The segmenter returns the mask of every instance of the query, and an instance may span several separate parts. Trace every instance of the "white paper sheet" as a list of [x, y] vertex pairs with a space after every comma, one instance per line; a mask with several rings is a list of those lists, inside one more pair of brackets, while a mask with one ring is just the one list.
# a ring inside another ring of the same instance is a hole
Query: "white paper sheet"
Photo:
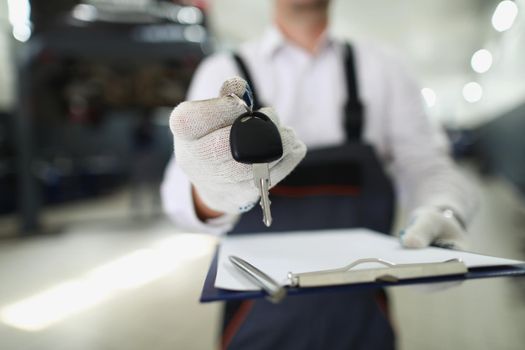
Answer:
[[[260, 269], [279, 282], [286, 285], [288, 272], [298, 273], [337, 268], [342, 267], [356, 260], [366, 258], [380, 258], [393, 263], [422, 263], [441, 262], [451, 259], [460, 259], [469, 267], [475, 267], [522, 264], [525, 262], [431, 247], [418, 250], [404, 249], [396, 238], [364, 229], [304, 232], [261, 234], [225, 237], [222, 241], [219, 250], [218, 269], [215, 283], [215, 287], [223, 289], [242, 291], [259, 289], [243, 276], [227, 258], [231, 255], [238, 256]], [[358, 268], [374, 268], [385, 266], [374, 264], [367, 264]]]

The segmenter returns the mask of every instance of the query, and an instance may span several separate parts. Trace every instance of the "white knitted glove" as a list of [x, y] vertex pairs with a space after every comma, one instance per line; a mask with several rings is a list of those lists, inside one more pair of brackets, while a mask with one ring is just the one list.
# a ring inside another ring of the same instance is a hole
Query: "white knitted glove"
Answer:
[[[236, 162], [232, 156], [230, 148], [229, 137], [231, 126], [236, 118], [247, 111], [235, 98], [227, 95], [232, 93], [246, 100], [251, 93], [247, 84], [242, 78], [234, 77], [223, 83], [219, 98], [200, 101], [193, 101], [183, 102], [175, 108], [170, 117], [170, 128], [174, 136], [175, 159], [180, 168], [184, 171], [206, 205], [212, 209], [220, 212], [236, 214], [248, 211], [258, 202], [259, 196], [253, 177], [252, 166]], [[265, 114], [276, 124], [281, 136], [283, 147], [283, 154], [282, 158], [270, 164], [271, 186], [275, 186], [296, 167], [306, 154], [306, 147], [296, 136], [292, 129], [280, 125], [279, 121], [273, 109], [265, 108], [260, 111]]]
[[412, 218], [408, 226], [400, 232], [400, 238], [403, 245], [408, 248], [423, 248], [433, 244], [442, 247], [454, 249], [464, 249], [466, 245], [465, 242], [466, 232], [463, 224], [454, 216], [450, 210], [441, 210], [435, 207], [423, 207], [414, 211]]
[[[465, 240], [466, 232], [464, 228], [464, 223], [460, 223], [460, 221], [449, 212], [441, 210], [435, 207], [423, 207], [414, 211], [412, 218], [408, 226], [400, 232], [400, 238], [403, 245], [408, 248], [423, 248], [433, 244], [440, 247], [452, 249], [464, 250], [466, 246]], [[462, 285], [463, 281], [431, 283], [417, 285], [413, 285], [411, 289], [425, 293], [431, 293], [445, 290]]]

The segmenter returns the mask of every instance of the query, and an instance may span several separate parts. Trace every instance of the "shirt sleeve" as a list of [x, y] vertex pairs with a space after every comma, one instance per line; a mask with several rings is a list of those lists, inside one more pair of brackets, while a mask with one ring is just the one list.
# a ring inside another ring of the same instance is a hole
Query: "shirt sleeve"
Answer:
[[210, 233], [220, 235], [230, 231], [238, 220], [238, 215], [226, 214], [218, 218], [208, 220], [204, 222], [197, 217], [194, 206], [192, 194], [191, 183], [182, 170], [178, 167], [174, 158], [172, 158], [169, 163], [165, 172], [164, 179], [161, 185], [161, 195], [163, 210], [171, 220], [175, 223], [178, 228], [194, 232]]
[[430, 121], [425, 111], [419, 87], [401, 65], [394, 64], [388, 74], [388, 94], [387, 99], [389, 114], [387, 119], [388, 137], [387, 143], [391, 150], [391, 168], [398, 195], [404, 207], [410, 211], [423, 206], [446, 207], [453, 209], [467, 224], [472, 218], [477, 206], [477, 194], [476, 190], [461, 172], [449, 155], [449, 145], [443, 130]]
[[[173, 156], [166, 169], [161, 187], [161, 197], [163, 209], [167, 216], [176, 224], [178, 228], [194, 232], [200, 232], [220, 235], [230, 231], [239, 219], [239, 215], [226, 214], [218, 218], [208, 220], [204, 222], [199, 219], [196, 214], [192, 194], [192, 185], [187, 177], [177, 164], [174, 156]], [[217, 97], [223, 82], [229, 78], [237, 74], [232, 61], [226, 54], [212, 56], [204, 60], [196, 71], [194, 75], [187, 94], [187, 100], [201, 100]]]

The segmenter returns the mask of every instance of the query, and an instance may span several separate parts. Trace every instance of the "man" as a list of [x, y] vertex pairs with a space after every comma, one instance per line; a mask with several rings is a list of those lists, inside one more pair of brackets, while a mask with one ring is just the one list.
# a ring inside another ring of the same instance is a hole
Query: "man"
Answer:
[[[179, 226], [200, 231], [221, 234], [231, 231], [262, 231], [263, 227], [252, 227], [261, 215], [259, 210], [250, 210], [258, 200], [258, 192], [254, 185], [251, 167], [237, 163], [232, 159], [229, 148], [229, 130], [234, 119], [245, 111], [230, 94], [246, 99], [251, 94], [244, 80], [229, 77], [242, 75], [249, 80], [261, 105], [274, 107], [262, 109], [278, 126], [285, 150], [282, 159], [270, 165], [272, 182], [277, 193], [282, 184], [289, 190], [288, 180], [301, 173], [300, 184], [305, 182], [313, 167], [301, 172], [301, 167], [337, 154], [334, 164], [346, 163], [339, 169], [322, 168], [321, 175], [338, 174], [349, 169], [348, 178], [358, 171], [363, 175], [331, 187], [339, 189], [362, 188], [361, 196], [308, 195], [305, 190], [313, 186], [300, 187], [301, 198], [298, 202], [291, 198], [280, 201], [272, 195], [272, 212], [276, 211], [275, 226], [288, 221], [289, 229], [306, 229], [304, 222], [313, 227], [318, 225], [363, 226], [386, 232], [390, 229], [391, 218], [381, 221], [392, 213], [387, 196], [381, 198], [378, 192], [387, 193], [389, 177], [393, 179], [397, 195], [406, 210], [410, 211], [410, 224], [402, 231], [401, 240], [406, 247], [419, 248], [433, 243], [461, 246], [467, 224], [473, 215], [476, 203], [472, 189], [455, 168], [447, 153], [445, 138], [426, 118], [418, 88], [399, 65], [377, 50], [361, 44], [354, 44], [350, 48], [334, 39], [327, 33], [329, 0], [275, 0], [275, 26], [260, 40], [242, 45], [237, 60], [230, 54], [218, 54], [207, 59], [196, 73], [188, 95], [188, 101], [180, 105], [173, 112], [170, 123], [175, 140], [175, 160], [170, 163], [162, 189], [165, 210]], [[394, 346], [393, 333], [372, 292], [355, 292], [306, 296], [289, 298], [277, 306], [260, 301], [227, 307], [223, 345], [233, 349], [359, 349], [390, 348]], [[297, 205], [301, 208], [295, 217], [289, 218]], [[377, 183], [366, 183], [371, 178], [377, 179]], [[307, 145], [309, 152], [302, 164]], [[383, 168], [391, 172], [385, 176]], [[276, 215], [285, 212], [280, 219]]]

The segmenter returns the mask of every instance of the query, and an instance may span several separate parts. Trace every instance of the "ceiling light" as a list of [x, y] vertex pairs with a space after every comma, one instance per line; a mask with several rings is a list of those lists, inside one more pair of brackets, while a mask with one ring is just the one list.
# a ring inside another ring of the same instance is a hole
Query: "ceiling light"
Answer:
[[82, 4], [78, 4], [80, 5], [76, 5], [72, 11], [72, 16], [77, 19], [81, 21], [90, 22], [95, 22], [98, 16], [98, 12], [96, 7], [92, 5]]
[[177, 19], [179, 23], [186, 24], [198, 24], [202, 22], [203, 18], [202, 12], [197, 8], [195, 7], [183, 7], [178, 11], [177, 15]]
[[499, 3], [496, 9], [492, 18], [492, 25], [498, 32], [502, 32], [507, 30], [511, 28], [517, 16], [518, 12], [518, 8], [515, 2], [510, 0], [506, 0]]
[[464, 86], [463, 91], [463, 96], [466, 101], [470, 103], [474, 103], [480, 101], [483, 96], [483, 89], [481, 85], [479, 83], [475, 82], [469, 82]]
[[484, 73], [488, 71], [491, 67], [493, 62], [493, 57], [490, 51], [489, 51], [485, 49], [481, 49], [474, 53], [471, 60], [471, 66], [474, 71], [478, 73]]
[[30, 16], [31, 10], [30, 4], [28, 0], [8, 0], [8, 12], [9, 20], [12, 26], [12, 32], [15, 39], [19, 41], [24, 42], [30, 38], [32, 29], [31, 28]]

